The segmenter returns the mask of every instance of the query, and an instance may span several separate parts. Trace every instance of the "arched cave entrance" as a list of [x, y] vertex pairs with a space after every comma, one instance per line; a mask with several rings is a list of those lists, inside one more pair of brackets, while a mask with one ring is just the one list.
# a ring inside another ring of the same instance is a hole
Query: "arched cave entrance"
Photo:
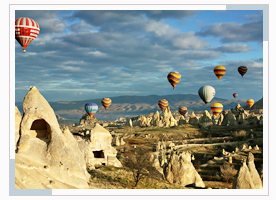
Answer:
[[38, 138], [46, 142], [49, 142], [51, 139], [51, 130], [49, 124], [43, 119], [38, 119], [36, 120], [32, 123], [32, 125], [30, 131], [34, 133], [35, 136], [36, 134], [36, 138]]

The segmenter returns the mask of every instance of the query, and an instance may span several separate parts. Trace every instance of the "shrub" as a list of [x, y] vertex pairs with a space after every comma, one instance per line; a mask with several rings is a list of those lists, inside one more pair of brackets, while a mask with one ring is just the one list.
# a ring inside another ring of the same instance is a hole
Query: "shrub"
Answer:
[[123, 163], [124, 167], [125, 167], [131, 171], [133, 176], [134, 182], [134, 186], [132, 187], [136, 187], [137, 186], [139, 181], [144, 178], [150, 174], [153, 175], [155, 174], [157, 170], [153, 167], [152, 168], [152, 163], [150, 160], [150, 154], [149, 154], [147, 149], [144, 149], [139, 147], [135, 149], [134, 152], [126, 157], [125, 158]]
[[228, 181], [233, 181], [234, 176], [237, 174], [237, 171], [234, 167], [234, 166], [227, 162], [226, 162], [221, 166], [220, 167], [221, 177], [228, 183], [230, 182]]
[[244, 138], [248, 135], [247, 134], [245, 130], [242, 130], [238, 131], [234, 131], [233, 136], [239, 138]]

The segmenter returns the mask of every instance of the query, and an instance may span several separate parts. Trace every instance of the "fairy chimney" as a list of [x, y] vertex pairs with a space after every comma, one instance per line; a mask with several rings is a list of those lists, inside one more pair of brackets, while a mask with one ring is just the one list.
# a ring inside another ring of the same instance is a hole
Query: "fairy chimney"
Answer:
[[90, 135], [89, 154], [87, 162], [92, 165], [99, 163], [101, 165], [112, 165], [116, 167], [121, 167], [122, 165], [118, 159], [116, 158], [117, 152], [115, 148], [111, 146], [112, 141], [112, 137], [109, 131], [101, 126], [98, 122], [92, 130]]
[[23, 157], [45, 167], [48, 167], [52, 176], [61, 181], [78, 188], [89, 188], [88, 184], [89, 176], [86, 170], [86, 164], [83, 155], [78, 147], [78, 145], [71, 132], [66, 128], [63, 132], [60, 128], [54, 111], [44, 97], [40, 93], [36, 87], [32, 86], [23, 101], [23, 115], [20, 127], [20, 136], [18, 146], [18, 151], [16, 154], [15, 158]]
[[178, 155], [174, 152], [172, 152], [171, 155], [168, 165], [165, 170], [165, 177], [168, 182], [173, 183], [179, 184], [183, 186], [193, 184], [197, 187], [205, 188], [205, 185], [202, 179], [196, 170], [191, 161], [191, 154], [188, 152], [183, 152], [179, 155]]
[[259, 174], [257, 170], [256, 169], [254, 162], [254, 155], [250, 152], [249, 151], [248, 160], [248, 166], [251, 176], [253, 183], [255, 187], [255, 189], [263, 189], [262, 182]]
[[19, 135], [20, 125], [22, 117], [20, 112], [17, 107], [16, 105], [15, 108], [15, 149], [17, 148], [17, 144], [19, 139]]
[[234, 178], [233, 189], [255, 189], [255, 187], [252, 179], [251, 176], [249, 169], [246, 164], [246, 160], [244, 158], [242, 161], [242, 165], [239, 170], [237, 174]]

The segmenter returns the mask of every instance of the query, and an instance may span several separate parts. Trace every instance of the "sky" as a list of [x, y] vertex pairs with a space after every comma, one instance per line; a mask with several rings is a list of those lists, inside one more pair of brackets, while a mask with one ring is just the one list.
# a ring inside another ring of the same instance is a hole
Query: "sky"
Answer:
[[[15, 40], [15, 102], [22, 102], [31, 85], [36, 86], [42, 95], [49, 101], [72, 101], [129, 95], [145, 96], [150, 95], [198, 94], [198, 89], [206, 84], [214, 87], [218, 98], [233, 99], [232, 93], [238, 93], [237, 99], [253, 99], [257, 101], [263, 97], [263, 12], [259, 10], [123, 10], [15, 10], [15, 19], [19, 17], [28, 17], [35, 20], [40, 26], [40, 32], [38, 36], [26, 49], [26, 53], [22, 53], [22, 47]], [[174, 90], [167, 79], [168, 72], [176, 71], [181, 74], [181, 79]], [[226, 72], [220, 82], [212, 70], [218, 65], [226, 66]], [[245, 66], [249, 69], [243, 78], [237, 71], [239, 66]]]

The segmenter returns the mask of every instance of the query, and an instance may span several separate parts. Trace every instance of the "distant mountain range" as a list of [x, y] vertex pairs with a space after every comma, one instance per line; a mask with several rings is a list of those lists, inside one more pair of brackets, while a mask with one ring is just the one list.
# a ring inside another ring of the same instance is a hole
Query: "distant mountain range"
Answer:
[[[112, 97], [112, 104], [106, 111], [101, 104], [101, 99], [92, 99], [80, 101], [76, 101], [48, 102], [54, 110], [56, 114], [63, 118], [76, 122], [85, 114], [84, 105], [89, 102], [98, 104], [99, 108], [95, 116], [98, 120], [112, 120], [116, 119], [120, 117], [130, 117], [138, 115], [154, 113], [158, 110], [160, 112], [161, 110], [157, 104], [160, 99], [164, 99], [168, 100], [170, 108], [172, 112], [177, 112], [180, 106], [184, 106], [188, 108], [188, 112], [191, 113], [192, 111], [197, 112], [205, 110], [210, 110], [210, 104], [217, 102], [222, 103], [225, 109], [230, 109], [235, 107], [238, 103], [242, 106], [246, 106], [246, 100], [234, 99], [224, 99], [215, 97], [206, 107], [205, 105], [198, 95], [190, 94], [178, 94], [174, 95], [166, 95], [160, 96], [156, 95], [142, 96], [124, 96]], [[22, 114], [22, 102], [16, 102], [16, 105]], [[253, 107], [257, 105], [263, 107], [259, 103], [255, 103]]]

